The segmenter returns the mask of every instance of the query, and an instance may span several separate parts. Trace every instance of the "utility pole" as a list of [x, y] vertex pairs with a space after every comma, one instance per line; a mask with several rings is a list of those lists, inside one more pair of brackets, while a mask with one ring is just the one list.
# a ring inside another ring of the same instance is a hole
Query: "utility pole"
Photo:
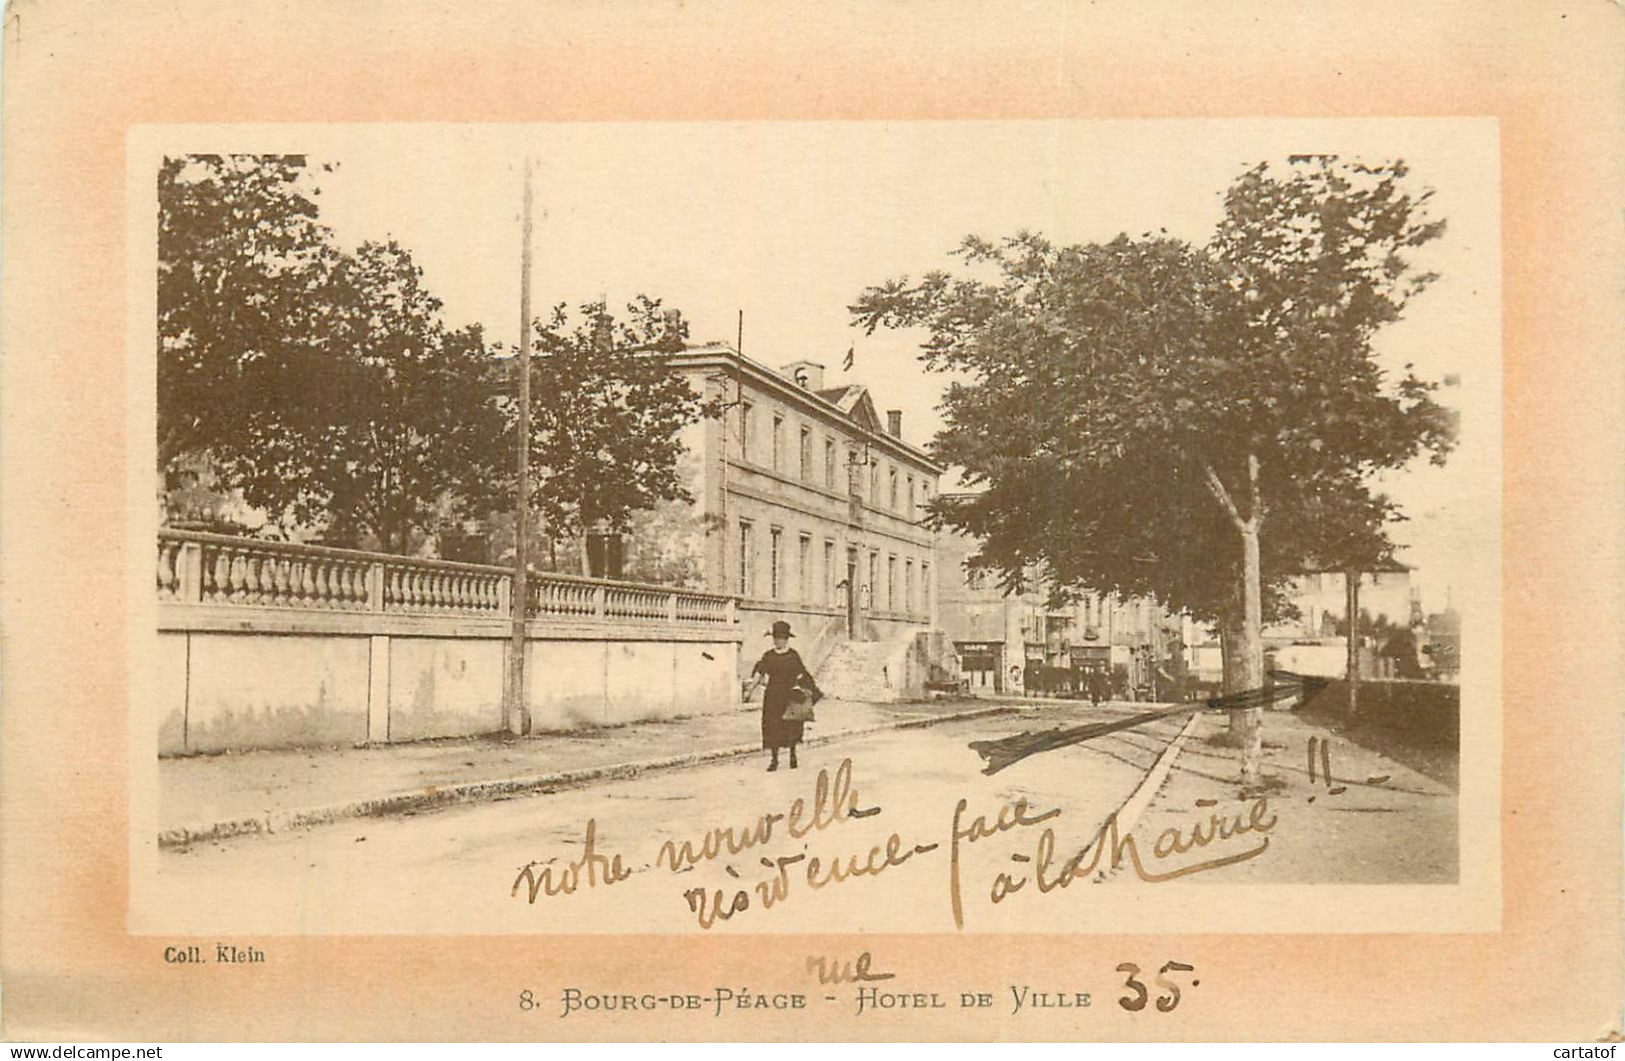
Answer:
[[1359, 669], [1359, 588], [1361, 573], [1354, 570], [1345, 571], [1347, 623], [1347, 669], [1346, 673], [1347, 695], [1347, 717], [1351, 722], [1356, 716], [1358, 701]]
[[518, 375], [518, 397], [514, 564], [511, 582], [512, 630], [503, 703], [504, 726], [513, 735], [527, 735], [531, 729], [525, 682], [526, 625], [528, 598], [526, 545], [529, 502], [529, 469], [531, 329], [532, 203], [531, 163], [528, 155], [524, 161], [520, 311], [521, 315], [520, 336], [515, 362]]

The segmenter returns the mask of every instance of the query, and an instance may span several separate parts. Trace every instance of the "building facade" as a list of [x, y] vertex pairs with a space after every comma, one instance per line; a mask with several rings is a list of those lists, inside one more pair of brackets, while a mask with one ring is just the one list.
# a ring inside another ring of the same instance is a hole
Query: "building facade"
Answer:
[[[1287, 599], [1297, 611], [1297, 618], [1265, 626], [1263, 634], [1268, 667], [1323, 677], [1345, 677], [1348, 671], [1347, 612], [1348, 576], [1342, 571], [1304, 572], [1293, 577], [1286, 588]], [[1360, 574], [1357, 603], [1362, 617], [1357, 656], [1361, 678], [1418, 677], [1424, 664], [1425, 631], [1411, 569], [1398, 563]]]
[[821, 363], [801, 360], [776, 369], [747, 358], [725, 344], [706, 344], [669, 357], [670, 363], [702, 396], [722, 403], [725, 414], [690, 426], [684, 439], [692, 502], [686, 514], [663, 519], [658, 542], [631, 542], [632, 550], [693, 555], [700, 589], [735, 596], [744, 639], [740, 666], [747, 671], [774, 620], [787, 619], [797, 631], [797, 647], [814, 669], [839, 641], [884, 641], [933, 627], [937, 560], [934, 533], [922, 524], [926, 506], [936, 494], [943, 468], [902, 437], [901, 412], [891, 411], [883, 422], [867, 389], [860, 385], [825, 388]]
[[[1304, 572], [1293, 577], [1286, 590], [1286, 596], [1299, 613], [1297, 619], [1272, 625], [1265, 630], [1265, 638], [1281, 638], [1334, 636], [1336, 625], [1347, 616], [1347, 575], [1342, 571]], [[1379, 570], [1362, 572], [1359, 582], [1358, 603], [1360, 611], [1374, 622], [1385, 621], [1393, 627], [1408, 627], [1412, 622], [1415, 598], [1410, 568], [1396, 563]]]
[[974, 692], [1020, 695], [1043, 692], [1081, 693], [1087, 691], [1092, 675], [1101, 675], [1114, 698], [1177, 699], [1182, 693], [1189, 623], [1148, 599], [1089, 593], [1059, 607], [1049, 604], [1047, 589], [1034, 571], [1023, 593], [1005, 593], [995, 577], [971, 571], [967, 562], [981, 549], [978, 541], [968, 536], [945, 531], [938, 536], [939, 573], [937, 622], [958, 653], [961, 679]]

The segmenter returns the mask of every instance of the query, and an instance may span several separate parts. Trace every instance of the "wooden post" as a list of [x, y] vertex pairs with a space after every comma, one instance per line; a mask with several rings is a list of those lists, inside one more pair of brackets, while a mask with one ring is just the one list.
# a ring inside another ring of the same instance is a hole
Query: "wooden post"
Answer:
[[530, 160], [527, 156], [524, 162], [524, 184], [522, 225], [520, 337], [515, 359], [518, 376], [517, 458], [517, 481], [515, 505], [515, 543], [511, 598], [512, 626], [503, 704], [504, 726], [511, 734], [525, 735], [531, 730], [525, 683], [526, 624], [528, 599], [526, 546], [529, 499], [530, 367], [531, 333], [532, 192]]
[[1359, 664], [1359, 595], [1360, 571], [1345, 571], [1347, 623], [1346, 655], [1347, 717], [1351, 721], [1356, 717], [1358, 706]]

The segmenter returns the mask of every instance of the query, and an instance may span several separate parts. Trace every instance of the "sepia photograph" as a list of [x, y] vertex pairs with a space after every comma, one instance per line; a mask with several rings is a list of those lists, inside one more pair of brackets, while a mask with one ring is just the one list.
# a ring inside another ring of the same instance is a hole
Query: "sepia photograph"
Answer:
[[[1123, 908], [1172, 903], [1184, 928], [1226, 927], [1221, 885], [1262, 897], [1298, 886], [1371, 888], [1344, 930], [1460, 929], [1460, 909], [1393, 913], [1387, 892], [1494, 877], [1493, 835], [1463, 836], [1462, 786], [1480, 815], [1498, 799], [1493, 672], [1498, 632], [1499, 210], [1493, 121], [921, 122], [150, 130], [130, 159], [151, 256], [155, 580], [135, 738], [150, 741], [149, 889], [132, 913], [163, 930], [337, 932], [1032, 932], [1121, 926]], [[1247, 901], [1240, 927], [1306, 930], [1291, 914]], [[1324, 929], [1312, 890], [1296, 901]]]
[[510, 1054], [546, 1043], [780, 1044], [1079, 1043], [1114, 1054], [1398, 1042], [1535, 1042], [1541, 1058], [1611, 1057], [1622, 1035], [1622, 576], [1619, 339], [1625, 157], [1617, 147], [1625, 24], [1612, 6], [1520, 0], [1118, 5], [1049, 0], [392, 4], [11, 0], [0, 23], [0, 1034], [23, 1057], [156, 1059], [231, 1043], [327, 1043], [378, 1054], [459, 1041]]

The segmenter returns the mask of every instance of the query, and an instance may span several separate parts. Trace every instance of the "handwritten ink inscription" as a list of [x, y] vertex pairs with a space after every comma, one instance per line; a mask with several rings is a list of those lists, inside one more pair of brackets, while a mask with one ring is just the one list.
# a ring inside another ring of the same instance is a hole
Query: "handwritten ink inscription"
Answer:
[[[874, 842], [840, 842], [851, 822], [876, 819], [883, 808], [862, 806], [849, 757], [833, 771], [819, 770], [810, 800], [798, 797], [783, 809], [731, 824], [712, 826], [689, 838], [664, 840], [652, 858], [652, 871], [679, 876], [719, 865], [727, 880], [685, 885], [676, 894], [702, 931], [752, 912], [768, 911], [800, 894], [852, 886], [906, 866], [946, 847], [946, 909], [956, 928], [963, 929], [967, 921], [965, 869], [967, 852], [1022, 836], [1008, 856], [1010, 864], [986, 880], [987, 903], [996, 907], [1028, 891], [1045, 896], [1081, 880], [1098, 880], [1126, 866], [1143, 882], [1161, 883], [1241, 863], [1264, 854], [1278, 820], [1265, 796], [1236, 811], [1212, 811], [1159, 833], [1144, 852], [1133, 833], [1123, 834], [1114, 811], [1069, 854], [1063, 844], [1062, 808], [1036, 808], [1025, 796], [978, 814], [965, 797], [957, 800], [940, 838], [912, 838], [897, 830]], [[622, 853], [600, 850], [597, 819], [587, 820], [579, 855], [570, 861], [533, 861], [519, 868], [510, 893], [532, 905], [622, 883], [634, 874]], [[882, 978], [827, 963], [818, 967], [819, 976], [848, 976], [830, 983]], [[788, 855], [771, 850], [780, 844], [797, 848]], [[1162, 995], [1178, 1001], [1176, 987]], [[812, 849], [813, 842], [828, 842], [828, 848]]]
[[824, 985], [858, 982], [869, 982], [893, 979], [896, 974], [871, 971], [872, 958], [870, 952], [866, 951], [860, 954], [855, 961], [845, 962], [820, 956], [812, 956], [807, 959], [808, 971], [815, 973], [819, 984]]
[[[1155, 977], [1155, 983], [1166, 992], [1158, 996], [1155, 1003], [1156, 1010], [1170, 1013], [1179, 1003], [1181, 996], [1180, 986], [1166, 975], [1172, 972], [1194, 972], [1194, 966], [1176, 961], [1169, 961], [1163, 965]], [[1145, 1009], [1150, 996], [1144, 984], [1137, 978], [1141, 972], [1140, 967], [1130, 961], [1117, 965], [1117, 972], [1127, 974], [1124, 983], [1129, 993], [1118, 1000], [1123, 1009], [1134, 1012]], [[1192, 979], [1189, 986], [1197, 986], [1201, 981]]]

